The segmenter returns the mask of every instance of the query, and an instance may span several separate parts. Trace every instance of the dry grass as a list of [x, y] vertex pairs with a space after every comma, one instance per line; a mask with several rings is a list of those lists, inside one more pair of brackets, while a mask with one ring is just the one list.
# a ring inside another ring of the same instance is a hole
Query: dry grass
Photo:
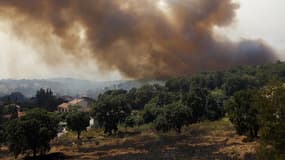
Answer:
[[243, 142], [245, 137], [236, 135], [234, 130], [230, 123], [226, 120], [223, 120], [215, 122], [205, 122], [189, 126], [184, 128], [182, 134], [178, 135], [173, 132], [163, 134], [155, 132], [149, 126], [145, 126], [138, 128], [125, 130], [121, 129], [122, 132], [115, 136], [107, 137], [103, 135], [102, 131], [98, 130], [93, 130], [83, 134], [82, 145], [73, 144], [76, 138], [75, 135], [70, 133], [52, 142], [52, 153], [58, 152], [64, 154], [67, 159], [71, 159], [78, 160], [82, 159], [89, 160], [152, 160], [186, 160], [193, 159], [191, 160], [226, 159], [253, 159], [255, 152], [256, 142]]

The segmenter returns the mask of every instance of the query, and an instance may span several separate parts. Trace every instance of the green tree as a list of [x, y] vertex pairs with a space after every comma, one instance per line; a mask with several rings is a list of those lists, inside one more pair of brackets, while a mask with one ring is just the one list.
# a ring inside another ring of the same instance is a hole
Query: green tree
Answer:
[[259, 114], [259, 118], [261, 125], [261, 129], [260, 134], [261, 140], [265, 145], [269, 145], [273, 147], [271, 148], [281, 155], [283, 153], [284, 159], [285, 157], [285, 149], [284, 151], [285, 145], [285, 88], [283, 84], [282, 83], [274, 82], [267, 86], [262, 89], [261, 90], [258, 95], [259, 95], [257, 101], [256, 101], [258, 108]]
[[17, 119], [18, 117], [18, 109], [16, 105], [15, 104], [11, 104], [5, 107], [6, 113], [6, 114], [10, 114], [11, 115], [10, 120], [13, 119]]
[[207, 97], [209, 93], [207, 89], [203, 88], [192, 88], [187, 95], [186, 94], [183, 98], [184, 105], [185, 103], [192, 111], [192, 113], [191, 122], [194, 123], [198, 121], [202, 120], [203, 117], [205, 113], [205, 109], [207, 100]]
[[[10, 121], [9, 122], [6, 127], [6, 135], [7, 135], [6, 139], [9, 149], [10, 152], [14, 154], [16, 160], [19, 154], [24, 153], [25, 153], [26, 150], [28, 150], [28, 145], [25, 139], [25, 132], [23, 127], [20, 123], [20, 120], [15, 119]], [[34, 153], [35, 156], [36, 152], [36, 150]]]
[[22, 153], [26, 153], [27, 152], [32, 151], [34, 157], [38, 152], [42, 154], [49, 151], [50, 147], [49, 143], [53, 138], [57, 136], [58, 121], [55, 120], [54, 116], [47, 112], [39, 109], [35, 109], [30, 111], [20, 119], [14, 120], [10, 122], [7, 126], [7, 142], [10, 150], [16, 156]]
[[174, 129], [177, 133], [181, 133], [181, 128], [185, 125], [189, 124], [191, 119], [192, 113], [191, 109], [189, 107], [185, 106], [180, 102], [175, 102], [171, 104], [165, 106], [160, 114], [159, 114], [154, 122], [155, 127], [158, 131], [162, 130], [164, 132]]
[[161, 112], [162, 110], [162, 108], [159, 108], [156, 103], [150, 103], [146, 104], [143, 111], [142, 110], [142, 114], [144, 122], [145, 123], [150, 123], [154, 121]]
[[234, 125], [238, 134], [241, 134], [248, 135], [252, 138], [257, 137], [258, 132], [259, 128], [259, 124], [258, 122], [257, 115], [258, 113], [255, 105], [254, 104], [254, 99], [255, 91], [249, 90], [244, 90], [235, 93], [234, 96], [225, 102], [225, 107], [229, 117], [231, 121]]
[[142, 88], [136, 89], [135, 95], [135, 99], [131, 100], [133, 101], [132, 108], [137, 109], [143, 109], [146, 104], [156, 95], [157, 91], [155, 87], [156, 86], [150, 85], [143, 85], [145, 86], [140, 87]]
[[206, 103], [204, 117], [205, 119], [213, 121], [213, 120], [217, 120], [223, 117], [224, 115], [224, 108], [223, 103], [225, 99], [225, 97], [221, 91], [222, 90], [217, 90], [213, 91], [208, 95], [206, 99]]
[[36, 99], [36, 105], [41, 108], [45, 109], [49, 111], [54, 111], [56, 110], [58, 105], [64, 101], [60, 99], [58, 99], [56, 98], [51, 89], [39, 89], [41, 90], [37, 91], [35, 99]]
[[72, 112], [67, 115], [67, 126], [69, 129], [74, 131], [77, 132], [77, 139], [80, 140], [80, 136], [81, 132], [86, 130], [86, 129], [89, 125], [90, 118], [88, 114], [81, 112]]
[[236, 73], [236, 74], [229, 76], [226, 80], [223, 86], [224, 91], [227, 96], [232, 96], [235, 92], [247, 89], [254, 89], [261, 86], [261, 85], [258, 79], [255, 77], [251, 75], [243, 74]]
[[167, 80], [165, 85], [168, 90], [172, 92], [188, 92], [190, 87], [190, 84], [188, 78], [172, 78], [174, 79]]
[[96, 102], [92, 113], [94, 118], [95, 118], [98, 123], [100, 127], [104, 128], [104, 132], [110, 134], [112, 134], [112, 132], [117, 132], [119, 123], [124, 123], [125, 119], [129, 116], [131, 112], [131, 108], [128, 102], [127, 95], [124, 93], [120, 93], [116, 94], [102, 94]]

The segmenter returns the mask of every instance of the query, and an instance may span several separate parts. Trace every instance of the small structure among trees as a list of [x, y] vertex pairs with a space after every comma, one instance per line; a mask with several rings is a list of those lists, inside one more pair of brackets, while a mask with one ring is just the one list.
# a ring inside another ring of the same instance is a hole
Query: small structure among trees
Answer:
[[86, 97], [82, 97], [84, 98], [77, 98], [70, 101], [69, 102], [65, 102], [57, 106], [57, 111], [62, 112], [68, 112], [76, 110], [76, 111], [85, 112], [90, 112], [92, 107], [91, 107], [94, 102], [95, 101], [91, 99]]

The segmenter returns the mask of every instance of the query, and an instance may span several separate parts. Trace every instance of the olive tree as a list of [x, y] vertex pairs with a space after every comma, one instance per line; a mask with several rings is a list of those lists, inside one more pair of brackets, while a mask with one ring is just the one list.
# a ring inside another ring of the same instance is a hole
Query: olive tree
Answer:
[[6, 129], [7, 135], [7, 141], [10, 151], [14, 153], [15, 156], [18, 156], [20, 154], [32, 151], [34, 157], [38, 152], [42, 154], [50, 150], [50, 141], [57, 136], [58, 122], [54, 117], [54, 116], [47, 112], [43, 110], [39, 109], [35, 109], [28, 112], [24, 116], [19, 119], [16, 119], [9, 122]]
[[80, 138], [81, 132], [86, 130], [89, 125], [90, 118], [88, 114], [81, 112], [72, 112], [67, 115], [67, 127], [71, 130], [76, 132], [77, 134], [77, 139], [80, 140]]

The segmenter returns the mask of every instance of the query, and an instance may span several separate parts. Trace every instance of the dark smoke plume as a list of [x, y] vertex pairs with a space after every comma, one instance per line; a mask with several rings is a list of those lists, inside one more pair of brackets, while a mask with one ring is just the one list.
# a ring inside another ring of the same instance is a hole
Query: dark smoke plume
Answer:
[[[92, 54], [92, 56], [103, 70], [119, 70], [124, 76], [134, 78], [165, 78], [171, 76], [180, 76], [189, 75], [201, 71], [225, 69], [237, 65], [243, 65], [260, 64], [274, 61], [276, 58], [272, 49], [261, 41], [257, 41], [245, 40], [237, 43], [224, 39], [217, 39], [214, 35], [213, 27], [223, 27], [229, 25], [233, 22], [238, 5], [230, 0], [0, 0], [0, 17], [10, 17], [15, 24], [15, 30], [27, 33], [24, 35], [33, 36], [40, 40], [45, 39], [49, 35], [56, 36], [59, 40], [61, 47], [67, 50], [71, 54], [78, 56], [83, 56], [79, 44], [83, 40], [86, 47]], [[85, 38], [80, 37], [76, 28], [82, 28], [85, 32]], [[43, 30], [47, 33], [36, 34], [37, 30]]]

